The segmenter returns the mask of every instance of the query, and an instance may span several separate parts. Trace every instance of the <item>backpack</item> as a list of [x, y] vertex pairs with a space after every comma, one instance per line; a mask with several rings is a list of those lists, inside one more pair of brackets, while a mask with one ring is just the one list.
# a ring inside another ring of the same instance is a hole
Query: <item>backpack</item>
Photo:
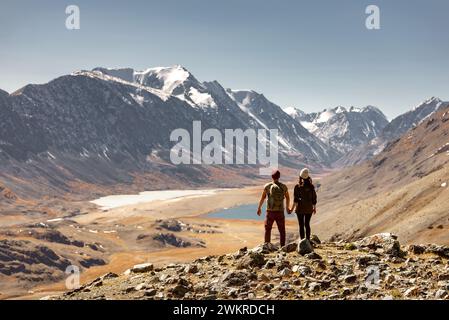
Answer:
[[285, 192], [281, 184], [271, 183], [267, 194], [268, 198], [267, 203], [267, 210], [272, 211], [284, 211], [284, 204]]
[[[295, 189], [295, 201], [298, 200], [297, 213], [310, 214], [313, 212], [313, 205], [316, 204], [316, 195], [315, 191], [313, 187], [305, 186], [300, 186], [297, 190]], [[297, 199], [298, 195], [300, 199]], [[296, 194], [297, 191], [299, 193], [297, 194]]]

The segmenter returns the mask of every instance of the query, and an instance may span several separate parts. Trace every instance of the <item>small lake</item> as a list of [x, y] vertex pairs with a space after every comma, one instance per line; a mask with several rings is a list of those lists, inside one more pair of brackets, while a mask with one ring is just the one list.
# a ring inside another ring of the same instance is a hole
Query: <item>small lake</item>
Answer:
[[[261, 221], [265, 220], [266, 211], [265, 213], [266, 204], [262, 206], [262, 215], [258, 217], [257, 212], [258, 204], [250, 204], [248, 205], [242, 205], [230, 208], [226, 208], [206, 215], [207, 218], [229, 219], [252, 220], [257, 220]], [[286, 218], [292, 219], [296, 215], [292, 214], [290, 217], [286, 212]]]
[[147, 203], [157, 201], [176, 201], [188, 198], [198, 197], [212, 195], [216, 193], [227, 189], [206, 189], [204, 190], [172, 190], [150, 191], [140, 192], [139, 194], [123, 195], [112, 195], [99, 198], [89, 202], [96, 204], [103, 210], [113, 209], [119, 207], [138, 204], [143, 203]]

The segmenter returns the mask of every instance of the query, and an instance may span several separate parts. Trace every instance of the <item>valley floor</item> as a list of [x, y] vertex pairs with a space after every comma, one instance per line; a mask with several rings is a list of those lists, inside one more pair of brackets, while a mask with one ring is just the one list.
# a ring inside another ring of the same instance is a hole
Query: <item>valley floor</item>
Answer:
[[[81, 234], [90, 237], [95, 236], [97, 242], [107, 245], [109, 254], [106, 265], [90, 267], [81, 274], [81, 283], [89, 282], [101, 275], [110, 272], [121, 273], [133, 265], [150, 261], [156, 265], [187, 262], [200, 257], [215, 254], [223, 254], [237, 250], [243, 246], [254, 246], [263, 241], [264, 226], [262, 221], [222, 219], [211, 219], [204, 215], [224, 208], [257, 203], [261, 192], [261, 186], [238, 189], [220, 189], [202, 196], [150, 201], [108, 209], [100, 208], [87, 214], [76, 216], [71, 219], [77, 227], [75, 232], [66, 226], [61, 226], [59, 230], [73, 237], [77, 237]], [[135, 239], [144, 234], [151, 234], [159, 232], [166, 234], [174, 234], [177, 238], [189, 240], [193, 245], [187, 247], [161, 246], [159, 242], [151, 241], [140, 243]], [[35, 299], [49, 294], [66, 290], [64, 281], [55, 284], [39, 286], [25, 295], [4, 295], [3, 298]], [[189, 228], [175, 231], [159, 227], [162, 221], [178, 221]], [[297, 236], [296, 222], [292, 220], [287, 222], [288, 233], [293, 240]], [[273, 241], [278, 241], [278, 233], [275, 226], [273, 232]], [[202, 242], [204, 246], [194, 245]]]

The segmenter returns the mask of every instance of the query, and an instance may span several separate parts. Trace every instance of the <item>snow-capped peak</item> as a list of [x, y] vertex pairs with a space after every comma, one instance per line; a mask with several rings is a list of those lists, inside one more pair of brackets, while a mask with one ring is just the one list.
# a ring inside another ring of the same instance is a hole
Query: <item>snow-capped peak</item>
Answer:
[[303, 113], [299, 117], [294, 108], [285, 110], [304, 127], [323, 141], [338, 150], [344, 153], [352, 150], [378, 136], [381, 131], [388, 123], [384, 114], [377, 108], [370, 106], [360, 108], [352, 106], [348, 108], [342, 106], [338, 106], [330, 109], [325, 109], [320, 112], [307, 114]]
[[430, 98], [421, 103], [413, 108], [410, 112], [417, 110], [426, 106], [431, 106], [429, 105], [435, 106], [435, 110], [436, 109], [441, 106], [441, 104], [444, 102], [439, 98], [434, 96]]
[[342, 106], [338, 106], [334, 109], [335, 111], [335, 113], [342, 113], [347, 112], [346, 108], [345, 108]]
[[[194, 84], [201, 85], [189, 71], [184, 67], [180, 65], [175, 65], [170, 67], [161, 67], [149, 68], [142, 71], [138, 71], [131, 68], [119, 68], [115, 69], [109, 68], [95, 68], [93, 71], [102, 73], [114, 77], [119, 78], [125, 81], [137, 83], [141, 85], [161, 90], [166, 93], [177, 95], [189, 90], [185, 90]], [[189, 81], [191, 85], [184, 85]], [[182, 89], [175, 90], [181, 87]]]
[[303, 117], [305, 116], [305, 112], [300, 109], [296, 107], [286, 107], [288, 108], [284, 108], [284, 112], [286, 113], [295, 119], [298, 118], [298, 119]]
[[167, 93], [172, 94], [175, 90], [177, 88], [189, 80], [194, 80], [192, 81], [198, 82], [190, 72], [185, 68], [179, 65], [177, 65], [170, 67], [164, 67], [150, 68], [143, 71], [134, 71], [134, 77], [135, 81], [140, 83], [144, 85], [157, 86], [162, 90]]

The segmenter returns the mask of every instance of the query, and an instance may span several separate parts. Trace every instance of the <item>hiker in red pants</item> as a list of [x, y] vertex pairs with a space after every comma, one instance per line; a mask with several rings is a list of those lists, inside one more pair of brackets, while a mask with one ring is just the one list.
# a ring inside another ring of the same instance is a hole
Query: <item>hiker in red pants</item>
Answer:
[[[275, 170], [272, 175], [272, 182], [266, 184], [260, 200], [257, 212], [257, 215], [261, 216], [261, 208], [266, 198], [267, 198], [267, 210], [265, 222], [265, 243], [271, 242], [271, 232], [274, 221], [276, 222], [280, 235], [280, 245], [284, 246], [286, 241], [285, 220], [284, 212], [285, 208], [289, 208], [290, 203], [290, 199], [287, 186], [280, 182], [279, 183], [280, 175], [279, 170]], [[284, 207], [284, 199], [287, 201]]]

